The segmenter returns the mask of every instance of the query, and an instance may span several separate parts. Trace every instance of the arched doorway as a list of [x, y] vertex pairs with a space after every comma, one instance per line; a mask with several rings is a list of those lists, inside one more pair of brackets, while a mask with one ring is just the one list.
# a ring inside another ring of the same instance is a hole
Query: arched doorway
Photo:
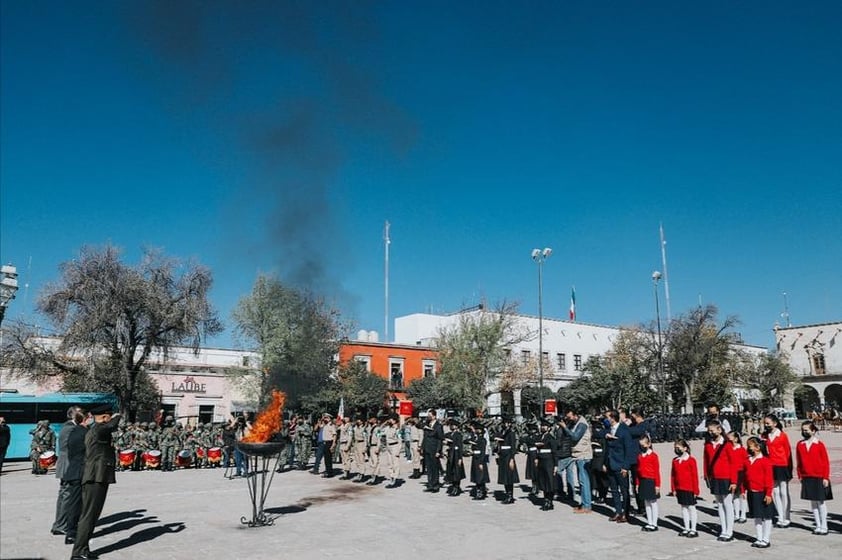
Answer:
[[829, 408], [831, 407], [838, 410], [842, 409], [842, 385], [834, 383], [826, 387], [824, 393], [825, 407]]
[[818, 391], [813, 387], [809, 385], [803, 385], [794, 393], [795, 407], [799, 418], [810, 418], [810, 413], [814, 411], [821, 412], [821, 400]]

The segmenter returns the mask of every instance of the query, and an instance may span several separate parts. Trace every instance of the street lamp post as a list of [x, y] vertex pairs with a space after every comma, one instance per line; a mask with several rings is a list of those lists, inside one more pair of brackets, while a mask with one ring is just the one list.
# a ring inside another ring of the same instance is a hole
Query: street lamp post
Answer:
[[15, 294], [18, 289], [17, 270], [12, 264], [0, 266], [0, 325], [1, 325], [7, 307], [11, 300], [15, 298]]
[[538, 269], [538, 303], [539, 325], [539, 368], [539, 400], [543, 401], [543, 328], [542, 324], [543, 320], [542, 303], [542, 271], [543, 265], [546, 260], [552, 253], [552, 248], [544, 248], [543, 250], [537, 249], [533, 249], [531, 253], [532, 259], [537, 263]]
[[655, 300], [656, 310], [657, 338], [658, 372], [661, 386], [662, 404], [662, 412], [666, 412], [666, 386], [663, 367], [662, 352], [662, 341], [660, 317], [658, 287], [658, 283], [662, 275], [659, 271], [654, 271], [652, 274], [653, 288]]

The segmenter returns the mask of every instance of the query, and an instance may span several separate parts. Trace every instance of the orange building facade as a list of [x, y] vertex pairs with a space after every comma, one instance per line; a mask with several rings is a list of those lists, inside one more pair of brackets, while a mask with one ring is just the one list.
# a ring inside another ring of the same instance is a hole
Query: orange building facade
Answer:
[[339, 363], [341, 367], [353, 360], [366, 364], [367, 370], [389, 380], [390, 397], [406, 400], [406, 390], [410, 383], [418, 379], [437, 375], [439, 369], [438, 352], [433, 348], [389, 343], [354, 341], [341, 343], [339, 351]]

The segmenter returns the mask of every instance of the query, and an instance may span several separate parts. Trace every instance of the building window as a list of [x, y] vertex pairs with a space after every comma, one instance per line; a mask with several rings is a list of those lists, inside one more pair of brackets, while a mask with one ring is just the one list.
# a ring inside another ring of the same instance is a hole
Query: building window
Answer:
[[250, 365], [250, 357], [248, 356], [243, 356], [242, 359], [242, 366], [245, 367], [249, 367]]
[[403, 360], [392, 359], [390, 362], [390, 390], [402, 390], [404, 387], [404, 364]]
[[199, 417], [198, 422], [204, 424], [209, 424], [213, 422], [214, 412], [214, 405], [199, 405]]
[[436, 371], [435, 372], [436, 364], [434, 360], [422, 360], [422, 373], [424, 378], [435, 377]]
[[815, 354], [813, 357], [813, 366], [815, 375], [823, 375], [826, 373], [826, 369], [825, 358], [823, 354]]
[[564, 353], [557, 353], [556, 356], [556, 362], [557, 368], [561, 371], [566, 371], [566, 354]]
[[549, 352], [544, 351], [546, 352], [542, 352], [542, 364], [544, 367], [548, 367], [550, 362], [549, 361]]
[[577, 371], [581, 371], [582, 367], [582, 356], [578, 354], [574, 354], [574, 370]]
[[172, 417], [174, 421], [176, 417], [176, 404], [169, 404], [165, 403], [161, 405], [161, 409], [163, 410], [162, 415], [162, 422], [166, 420], [167, 417]]
[[525, 366], [529, 364], [530, 359], [531, 355], [531, 351], [529, 350], [522, 350], [521, 353], [521, 364]]
[[366, 355], [355, 355], [354, 358], [355, 361], [365, 364], [366, 371], [371, 371], [371, 357]]

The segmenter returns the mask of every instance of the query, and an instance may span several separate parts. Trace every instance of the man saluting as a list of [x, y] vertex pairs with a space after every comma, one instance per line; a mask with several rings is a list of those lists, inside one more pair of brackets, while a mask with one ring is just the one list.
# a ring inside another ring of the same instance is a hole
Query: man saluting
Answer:
[[91, 410], [94, 422], [90, 426], [85, 437], [85, 447], [86, 451], [84, 473], [82, 479], [82, 509], [72, 553], [71, 560], [85, 560], [99, 558], [90, 552], [89, 540], [102, 511], [106, 498], [109, 485], [115, 483], [115, 455], [112, 443], [112, 433], [117, 427], [120, 413], [113, 414], [111, 405], [102, 405]]

